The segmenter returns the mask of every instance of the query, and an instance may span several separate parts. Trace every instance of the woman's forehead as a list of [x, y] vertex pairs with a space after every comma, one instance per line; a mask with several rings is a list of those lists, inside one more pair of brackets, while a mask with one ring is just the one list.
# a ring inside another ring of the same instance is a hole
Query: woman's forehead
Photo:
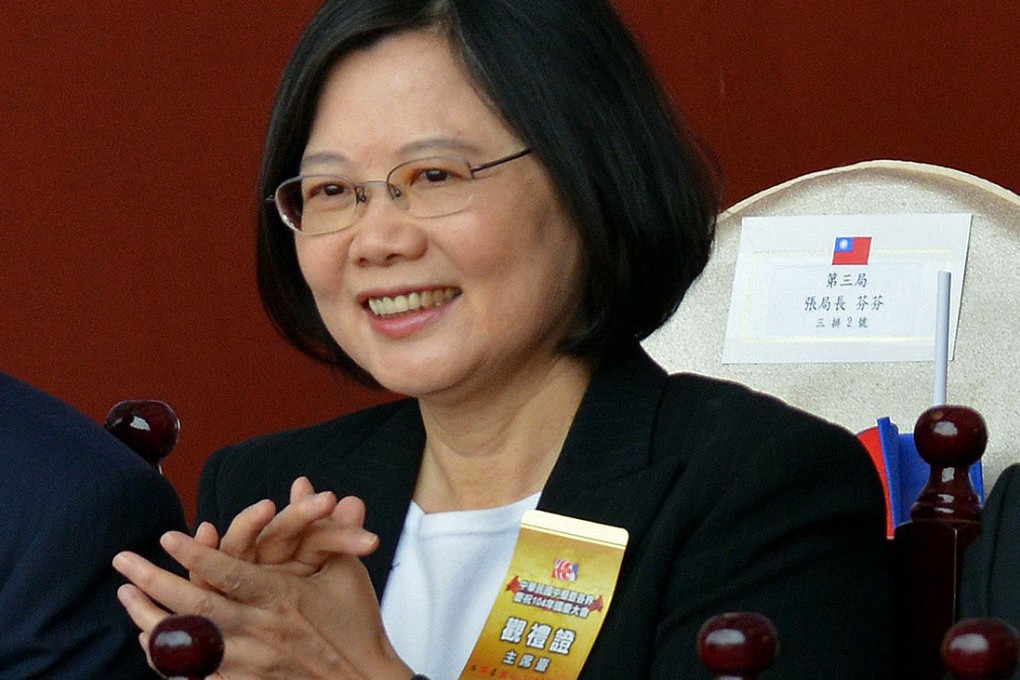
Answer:
[[432, 153], [458, 153], [465, 155], [492, 149], [499, 150], [516, 141], [507, 126], [484, 99], [446, 39], [431, 31], [412, 31], [387, 36], [367, 47], [351, 51], [336, 63], [326, 77], [320, 92], [302, 164], [320, 161], [343, 162], [373, 150], [383, 149], [399, 158]]

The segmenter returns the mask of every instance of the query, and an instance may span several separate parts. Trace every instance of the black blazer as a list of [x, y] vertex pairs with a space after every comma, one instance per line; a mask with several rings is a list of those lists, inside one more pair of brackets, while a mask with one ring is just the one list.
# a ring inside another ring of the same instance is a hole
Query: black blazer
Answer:
[[[998, 478], [982, 511], [980, 536], [966, 553], [961, 590], [961, 617], [999, 617], [1020, 630], [1020, 465], [1015, 464], [1006, 468]], [[1020, 678], [1020, 667], [1010, 678]]]
[[[781, 679], [890, 678], [888, 568], [885, 555], [884, 504], [880, 482], [868, 456], [851, 433], [740, 386], [693, 375], [668, 376], [636, 346], [604, 362], [586, 394], [538, 505], [540, 509], [627, 528], [630, 537], [618, 587], [601, 633], [581, 676], [586, 679], [706, 678], [695, 649], [698, 630], [708, 617], [725, 611], [746, 610], [767, 614], [777, 626], [783, 650], [770, 677]], [[316, 488], [360, 496], [367, 504], [367, 528], [381, 535], [380, 549], [364, 560], [378, 595], [382, 593], [417, 476], [425, 435], [416, 402], [405, 399], [312, 427], [264, 437], [218, 452], [209, 460], [200, 484], [199, 515], [223, 530], [240, 510], [265, 496], [285, 505], [291, 480], [307, 474]]]
[[137, 637], [139, 632], [117, 600], [116, 589], [125, 581], [111, 566], [112, 557], [121, 550], [133, 550], [166, 568], [173, 568], [157, 541], [165, 530], [187, 530], [179, 500], [169, 483], [126, 446], [75, 409], [13, 378], [0, 373], [0, 494], [6, 509], [0, 516], [0, 679], [40, 678], [129, 680], [160, 677], [149, 669]]

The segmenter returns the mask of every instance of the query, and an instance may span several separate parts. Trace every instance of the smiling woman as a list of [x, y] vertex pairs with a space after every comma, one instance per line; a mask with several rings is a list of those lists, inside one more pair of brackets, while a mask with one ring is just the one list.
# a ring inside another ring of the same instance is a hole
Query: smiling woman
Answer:
[[702, 678], [694, 652], [698, 628], [713, 613], [742, 609], [763, 612], [775, 622], [785, 648], [775, 672], [784, 679], [886, 677], [888, 633], [883, 504], [878, 476], [852, 434], [741, 386], [693, 376], [667, 376], [637, 344], [670, 316], [708, 259], [718, 204], [714, 170], [610, 5], [603, 0], [335, 0], [324, 4], [297, 46], [278, 93], [263, 163], [258, 280], [266, 308], [284, 335], [307, 354], [408, 398], [318, 425], [244, 442], [213, 455], [202, 476], [197, 536], [173, 536], [164, 545], [192, 574], [191, 584], [127, 554], [115, 564], [135, 585], [122, 589], [121, 600], [145, 634], [170, 611], [212, 614], [228, 638], [223, 670], [228, 677], [364, 677], [406, 680], [416, 672], [441, 680], [485, 674], [475, 652], [489, 648], [506, 672], [556, 669], [581, 633], [552, 619], [507, 617], [493, 641], [484, 633], [499, 592], [528, 593], [508, 572], [525, 512], [534, 509], [630, 535], [613, 590], [596, 598], [583, 590], [593, 563], [558, 554], [556, 576], [573, 584], [534, 590], [559, 614], [598, 618], [601, 628], [575, 666], [582, 678]]

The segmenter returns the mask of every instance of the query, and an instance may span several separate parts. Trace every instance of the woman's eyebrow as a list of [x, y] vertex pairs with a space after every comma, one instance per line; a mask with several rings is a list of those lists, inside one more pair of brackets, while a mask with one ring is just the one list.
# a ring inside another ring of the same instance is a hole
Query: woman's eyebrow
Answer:
[[[397, 153], [400, 157], [410, 160], [415, 156], [451, 151], [464, 154], [477, 154], [482, 151], [477, 144], [462, 139], [451, 137], [430, 137], [413, 141], [398, 148]], [[347, 163], [351, 160], [342, 153], [334, 151], [320, 151], [304, 156], [301, 160], [300, 167], [302, 171], [308, 166], [325, 165], [338, 165]]]
[[321, 151], [302, 157], [300, 167], [302, 171], [309, 165], [335, 165], [347, 162], [347, 157], [340, 153], [331, 151]]
[[399, 148], [399, 153], [403, 156], [409, 156], [413, 154], [426, 153], [441, 151], [445, 152], [452, 151], [463, 153], [478, 153], [480, 149], [477, 144], [458, 138], [437, 136], [425, 138], [406, 144]]

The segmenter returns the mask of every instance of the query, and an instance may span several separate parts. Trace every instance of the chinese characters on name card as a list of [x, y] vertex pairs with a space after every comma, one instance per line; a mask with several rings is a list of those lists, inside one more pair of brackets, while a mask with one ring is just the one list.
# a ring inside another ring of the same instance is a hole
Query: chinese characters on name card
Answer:
[[959, 312], [971, 221], [970, 214], [880, 214], [872, 215], [810, 215], [743, 218], [742, 228], [722, 359], [723, 363], [787, 363], [932, 361], [934, 350], [938, 271], [951, 271], [950, 358], [952, 354]]

